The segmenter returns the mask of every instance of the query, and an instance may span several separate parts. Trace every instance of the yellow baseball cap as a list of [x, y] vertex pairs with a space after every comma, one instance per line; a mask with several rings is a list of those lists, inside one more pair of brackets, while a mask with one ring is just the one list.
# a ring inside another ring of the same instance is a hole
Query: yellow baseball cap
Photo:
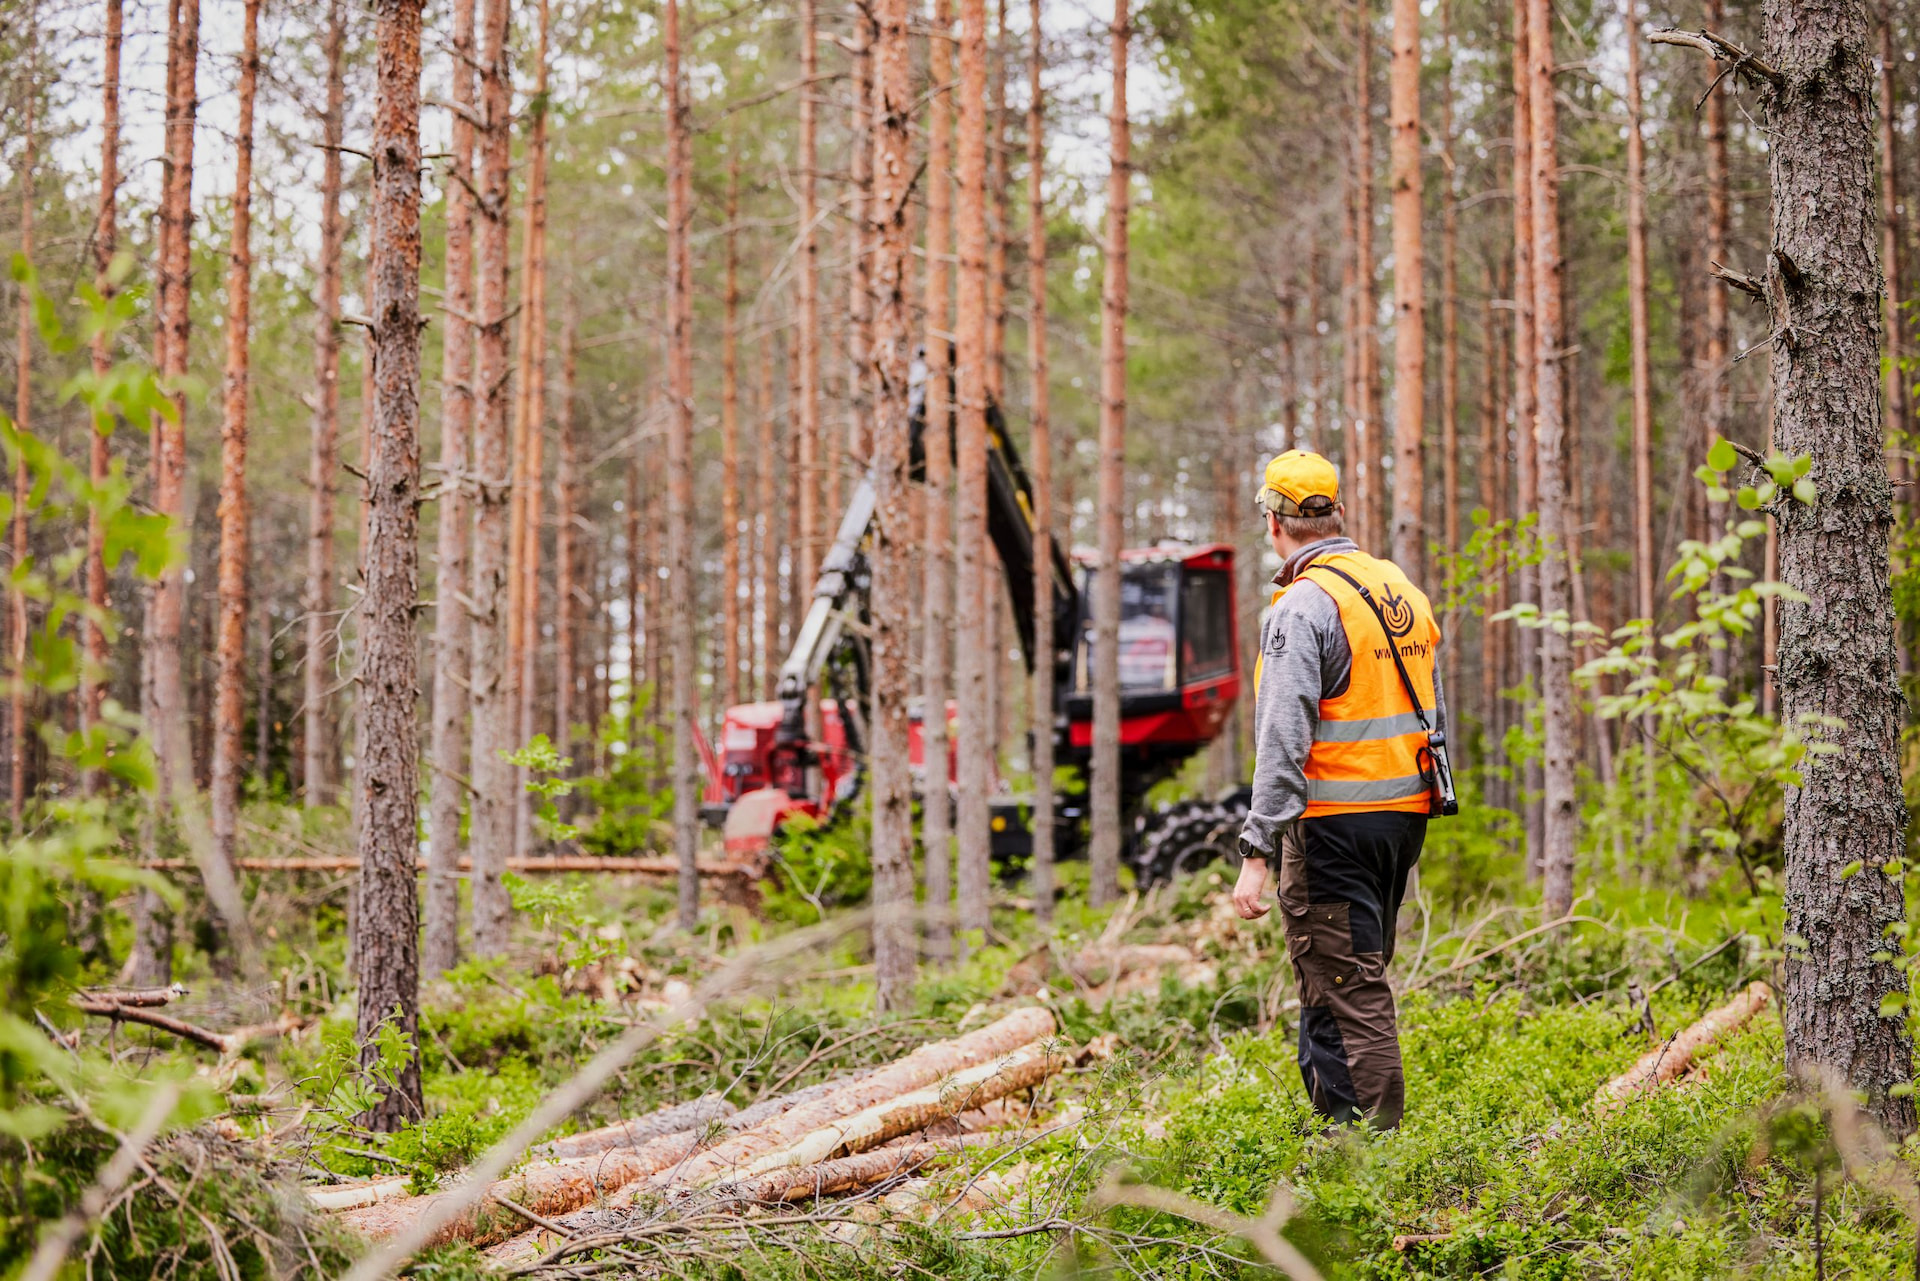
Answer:
[[1266, 465], [1262, 486], [1255, 498], [1261, 509], [1280, 517], [1321, 516], [1331, 514], [1339, 500], [1339, 473], [1332, 463], [1319, 454], [1295, 449], [1276, 456]]

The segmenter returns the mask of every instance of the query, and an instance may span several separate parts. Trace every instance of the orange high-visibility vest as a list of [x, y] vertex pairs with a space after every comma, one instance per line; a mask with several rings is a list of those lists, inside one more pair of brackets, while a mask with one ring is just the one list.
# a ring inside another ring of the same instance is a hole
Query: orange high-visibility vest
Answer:
[[[1338, 608], [1352, 657], [1349, 685], [1337, 697], [1319, 700], [1319, 718], [1305, 768], [1308, 792], [1307, 817], [1363, 811], [1429, 812], [1431, 784], [1423, 772], [1427, 739], [1387, 647], [1389, 628], [1430, 724], [1436, 723], [1434, 680], [1436, 653], [1441, 634], [1429, 600], [1394, 563], [1354, 551], [1317, 557], [1294, 578], [1310, 580], [1328, 593]], [[1366, 587], [1385, 616], [1386, 626], [1354, 588], [1330, 568], [1336, 568]]]

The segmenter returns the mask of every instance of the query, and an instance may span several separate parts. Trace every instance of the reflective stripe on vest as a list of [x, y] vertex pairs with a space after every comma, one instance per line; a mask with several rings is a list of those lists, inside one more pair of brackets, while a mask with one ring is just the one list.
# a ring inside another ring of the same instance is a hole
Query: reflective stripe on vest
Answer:
[[1380, 617], [1349, 583], [1333, 572], [1314, 573], [1315, 568], [1336, 567], [1366, 587], [1383, 611], [1430, 723], [1433, 719], [1435, 650], [1441, 635], [1428, 600], [1393, 563], [1352, 551], [1317, 558], [1295, 578], [1311, 578], [1337, 605], [1352, 657], [1348, 685], [1337, 697], [1320, 700], [1319, 717], [1305, 769], [1308, 792], [1307, 817], [1355, 811], [1388, 810], [1427, 813], [1430, 802], [1428, 782], [1422, 774], [1427, 735], [1399, 677]]

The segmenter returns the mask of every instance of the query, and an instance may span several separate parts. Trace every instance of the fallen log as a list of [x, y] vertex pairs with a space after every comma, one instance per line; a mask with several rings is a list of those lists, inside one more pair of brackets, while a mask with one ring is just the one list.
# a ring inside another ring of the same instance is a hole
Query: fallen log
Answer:
[[673, 1104], [641, 1117], [625, 1119], [591, 1130], [560, 1138], [532, 1149], [530, 1155], [537, 1160], [559, 1160], [589, 1156], [617, 1148], [635, 1148], [664, 1135], [685, 1133], [732, 1117], [736, 1112], [734, 1105], [719, 1095], [708, 1095], [688, 1102]]
[[893, 1138], [913, 1132], [1033, 1086], [1071, 1065], [1072, 1053], [1053, 1043], [1032, 1043], [1006, 1057], [956, 1072], [929, 1086], [872, 1105], [853, 1115], [830, 1122], [745, 1165], [741, 1177], [749, 1178], [785, 1167], [805, 1167], [874, 1148]]
[[322, 1188], [307, 1189], [308, 1202], [316, 1209], [333, 1212], [342, 1212], [407, 1197], [411, 1179], [407, 1176]]
[[690, 1159], [668, 1176], [655, 1176], [652, 1185], [663, 1189], [673, 1185], [700, 1186], [728, 1176], [738, 1176], [763, 1156], [790, 1146], [807, 1134], [905, 1093], [926, 1088], [959, 1071], [993, 1061], [1055, 1032], [1053, 1016], [1040, 1007], [1025, 1007], [959, 1038], [922, 1045], [905, 1057], [839, 1089], [726, 1140]]
[[151, 1027], [214, 1050], [227, 1058], [234, 1057], [255, 1043], [283, 1036], [304, 1026], [306, 1021], [285, 1012], [273, 1023], [244, 1026], [228, 1032], [214, 1031], [156, 1011], [145, 1005], [95, 999], [83, 994], [72, 998], [71, 1003], [75, 1009], [89, 1015]]
[[[431, 1245], [461, 1239], [481, 1247], [524, 1232], [527, 1222], [506, 1201], [546, 1218], [570, 1213], [647, 1175], [671, 1170], [701, 1151], [717, 1118], [728, 1133], [760, 1124], [851, 1083], [844, 1080], [817, 1085], [735, 1112], [715, 1096], [666, 1108], [649, 1116], [556, 1141], [547, 1148], [591, 1137], [597, 1144], [625, 1126], [638, 1128], [667, 1123], [672, 1116], [692, 1123], [677, 1131], [655, 1135], [633, 1144], [611, 1143], [525, 1170], [493, 1184], [481, 1201], [438, 1232]], [[378, 1195], [356, 1199], [350, 1193], [366, 1189], [309, 1189], [309, 1199], [320, 1208], [344, 1210], [339, 1220], [374, 1240], [389, 1237], [446, 1194], [405, 1197], [406, 1179], [382, 1182]], [[730, 1112], [718, 1113], [716, 1104], [724, 1104]], [[702, 1110], [713, 1115], [699, 1120]]]
[[189, 994], [189, 990], [181, 983], [175, 982], [166, 987], [137, 989], [86, 989], [77, 994], [81, 998], [96, 1002], [107, 1002], [124, 1007], [137, 1008], [160, 1007], [168, 1004]]
[[1639, 1093], [1670, 1082], [1687, 1071], [1698, 1056], [1744, 1026], [1769, 1005], [1773, 995], [1768, 983], [1757, 980], [1730, 1000], [1674, 1036], [1670, 1041], [1645, 1053], [1628, 1070], [1601, 1086], [1594, 1098], [1594, 1110], [1603, 1116], [1618, 1110]]
[[808, 1165], [791, 1167], [716, 1186], [713, 1195], [718, 1202], [782, 1203], [795, 1202], [836, 1195], [903, 1177], [955, 1156], [970, 1147], [985, 1146], [1006, 1137], [989, 1132], [978, 1132], [941, 1139], [881, 1148]]

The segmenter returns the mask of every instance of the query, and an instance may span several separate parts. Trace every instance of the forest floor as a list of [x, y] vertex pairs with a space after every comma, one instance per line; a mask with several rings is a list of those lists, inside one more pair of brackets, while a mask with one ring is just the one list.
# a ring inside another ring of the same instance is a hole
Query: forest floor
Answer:
[[[1771, 1007], [1717, 1044], [1678, 1079], [1611, 1109], [1595, 1107], [1595, 1090], [1766, 971], [1773, 904], [1744, 897], [1619, 890], [1548, 929], [1528, 905], [1433, 907], [1445, 881], [1408, 904], [1396, 963], [1408, 1091], [1406, 1120], [1394, 1133], [1326, 1132], [1308, 1107], [1295, 1063], [1294, 985], [1273, 919], [1249, 926], [1233, 919], [1222, 869], [1095, 911], [1083, 907], [1073, 868], [1052, 932], [1009, 897], [995, 915], [996, 938], [961, 962], [926, 971], [910, 1012], [875, 1018], [863, 935], [852, 932], [759, 976], [757, 990], [721, 999], [643, 1048], [551, 1138], [719, 1094], [741, 1109], [902, 1059], [918, 1046], [985, 1030], [1010, 1010], [1038, 1005], [1050, 1013], [1062, 1061], [1036, 1087], [893, 1142], [948, 1143], [932, 1163], [838, 1195], [772, 1209], [707, 1203], [695, 1214], [671, 1192], [615, 1215], [627, 1191], [580, 1215], [497, 1226], [488, 1250], [455, 1241], [423, 1255], [415, 1275], [673, 1275], [693, 1277], [1271, 1276], [1260, 1261], [1271, 1227], [1323, 1277], [1886, 1277], [1915, 1275], [1914, 1149], [1880, 1157], [1855, 1137], [1846, 1103], [1797, 1093], [1783, 1074], [1779, 1017]], [[129, 1212], [94, 1243], [95, 1275], [280, 1275], [307, 1268], [332, 1277], [366, 1247], [341, 1215], [311, 1208], [316, 1189], [385, 1181], [389, 1221], [461, 1184], [461, 1172], [628, 1029], [680, 1001], [729, 957], [785, 928], [720, 908], [697, 939], [672, 930], [666, 893], [598, 878], [549, 877], [516, 886], [524, 928], [507, 962], [467, 964], [425, 990], [421, 1032], [427, 1119], [391, 1138], [356, 1131], [349, 1122], [368, 1084], [353, 1066], [337, 886], [318, 876], [302, 887], [280, 882], [255, 899], [279, 969], [275, 991], [248, 999], [307, 1015], [309, 1024], [263, 1058], [212, 1065], [228, 1110], [167, 1147], [207, 1220], [245, 1223], [222, 1247], [197, 1239], [190, 1222], [159, 1229]], [[182, 1003], [183, 1017], [238, 1020], [244, 1012], [214, 984]], [[35, 1199], [19, 1187], [0, 1193], [9, 1220]], [[566, 1253], [567, 1234], [599, 1233], [597, 1247]], [[718, 1122], [696, 1144], [721, 1142]]]

